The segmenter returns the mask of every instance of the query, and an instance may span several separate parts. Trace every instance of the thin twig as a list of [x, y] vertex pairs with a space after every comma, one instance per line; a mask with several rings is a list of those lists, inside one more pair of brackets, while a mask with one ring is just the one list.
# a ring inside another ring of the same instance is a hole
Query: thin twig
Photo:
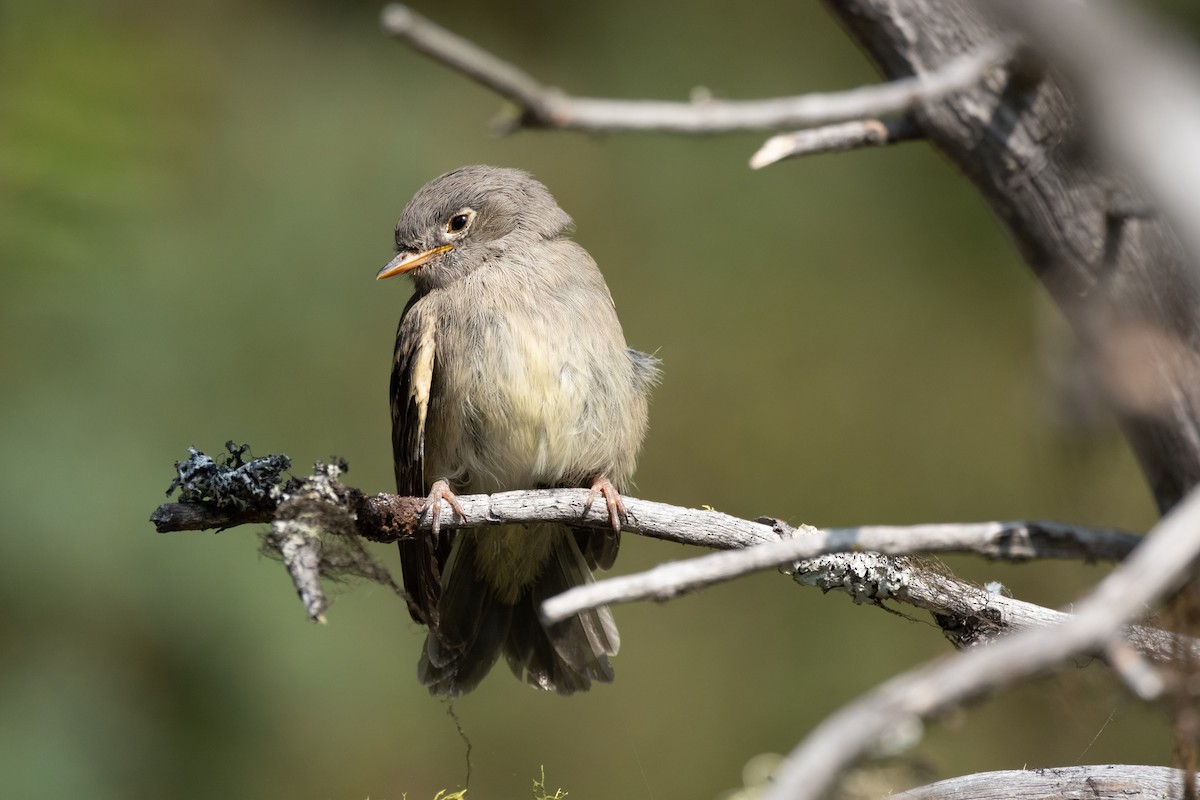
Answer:
[[916, 122], [909, 116], [888, 119], [865, 119], [780, 134], [768, 139], [750, 159], [749, 164], [752, 169], [760, 169], [784, 160], [811, 155], [890, 145], [922, 138], [923, 134]]
[[[1126, 640], [1118, 639], [1109, 642], [1105, 649], [1104, 658], [1129, 689], [1138, 697], [1145, 701], [1151, 701], [1160, 697], [1167, 688], [1167, 680], [1162, 671]], [[1184, 655], [1181, 651], [1170, 654], [1174, 658]]]
[[1200, 491], [1194, 491], [1157, 524], [1144, 542], [1075, 606], [1075, 613], [1059, 625], [1024, 631], [1000, 639], [989, 647], [969, 649], [950, 659], [939, 660], [897, 676], [823, 721], [783, 763], [765, 800], [815, 800], [829, 791], [839, 775], [890, 729], [911, 719], [928, 717], [1026, 677], [1044, 672], [1080, 654], [1099, 653], [1132, 620], [1144, 615], [1151, 605], [1179, 586], [1190, 575], [1200, 550]]
[[995, 42], [951, 61], [926, 74], [846, 91], [757, 100], [725, 100], [705, 98], [690, 102], [679, 102], [576, 97], [545, 86], [517, 67], [427, 19], [406, 6], [395, 4], [385, 7], [381, 23], [386, 32], [429, 57], [457, 71], [514, 103], [520, 111], [507, 128], [532, 127], [592, 131], [660, 131], [687, 134], [711, 134], [735, 131], [757, 131], [796, 128], [901, 113], [974, 84], [990, 70], [1007, 60], [1013, 51], [1009, 43]]

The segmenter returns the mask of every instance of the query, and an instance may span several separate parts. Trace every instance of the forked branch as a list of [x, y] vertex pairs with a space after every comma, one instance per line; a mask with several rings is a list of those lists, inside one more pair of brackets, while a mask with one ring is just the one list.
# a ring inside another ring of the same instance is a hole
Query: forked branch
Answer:
[[472, 42], [445, 29], [402, 4], [385, 7], [381, 22], [386, 32], [425, 55], [461, 73], [515, 104], [518, 112], [500, 125], [504, 132], [523, 127], [605, 132], [628, 131], [652, 131], [685, 134], [712, 134], [739, 131], [764, 131], [812, 126], [901, 113], [976, 83], [985, 73], [1010, 58], [1013, 49], [1006, 43], [994, 42], [974, 52], [954, 59], [929, 73], [847, 91], [754, 100], [726, 100], [704, 97], [685, 102], [577, 97], [546, 86], [516, 66], [496, 56]]

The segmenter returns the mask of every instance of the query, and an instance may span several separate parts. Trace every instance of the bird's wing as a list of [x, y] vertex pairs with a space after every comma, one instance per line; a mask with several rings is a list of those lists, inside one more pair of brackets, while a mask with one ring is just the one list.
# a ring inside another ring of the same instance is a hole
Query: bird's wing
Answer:
[[[434, 390], [436, 335], [436, 317], [416, 304], [421, 296], [415, 295], [405, 307], [398, 329], [390, 385], [393, 454], [397, 492], [404, 496], [425, 497], [429, 490], [424, 468], [426, 424]], [[404, 587], [409, 597], [409, 610], [414, 620], [425, 625], [436, 625], [441, 572], [449, 553], [452, 533], [444, 530], [436, 540], [427, 533], [420, 533], [399, 542]]]

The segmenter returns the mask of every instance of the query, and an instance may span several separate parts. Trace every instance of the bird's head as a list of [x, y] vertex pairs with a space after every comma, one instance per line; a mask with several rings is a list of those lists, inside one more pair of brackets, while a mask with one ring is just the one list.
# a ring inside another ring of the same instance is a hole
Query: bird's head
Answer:
[[430, 181], [417, 192], [402, 213], [395, 230], [396, 256], [376, 274], [379, 279], [410, 272], [419, 291], [444, 286], [473, 271], [482, 268], [510, 247], [555, 238], [570, 228], [571, 218], [557, 204], [546, 187], [521, 170], [478, 165], [461, 167]]

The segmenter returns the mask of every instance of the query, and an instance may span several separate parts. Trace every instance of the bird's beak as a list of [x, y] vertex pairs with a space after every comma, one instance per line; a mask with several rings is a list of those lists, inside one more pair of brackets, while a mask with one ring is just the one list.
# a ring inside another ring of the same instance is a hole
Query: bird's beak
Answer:
[[447, 244], [421, 252], [416, 252], [409, 250], [404, 250], [400, 252], [379, 271], [376, 276], [377, 280], [391, 277], [411, 270], [421, 266], [442, 253], [454, 249], [454, 245]]

